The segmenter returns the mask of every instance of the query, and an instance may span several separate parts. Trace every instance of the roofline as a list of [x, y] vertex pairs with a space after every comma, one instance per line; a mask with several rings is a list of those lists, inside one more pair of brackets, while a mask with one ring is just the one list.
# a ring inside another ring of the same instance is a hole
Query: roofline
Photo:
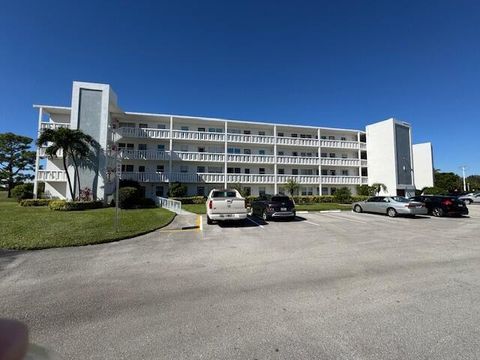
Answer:
[[55, 106], [39, 104], [33, 104], [33, 108], [48, 108], [52, 109], [67, 110], [71, 110], [71, 107], [59, 106]]
[[124, 114], [129, 115], [150, 116], [173, 117], [193, 120], [198, 119], [209, 121], [225, 122], [253, 124], [257, 125], [270, 126], [282, 126], [287, 127], [298, 128], [321, 129], [344, 132], [365, 133], [364, 130], [351, 129], [335, 128], [318, 126], [300, 125], [290, 124], [274, 123], [254, 121], [249, 121], [229, 119], [215, 118], [199, 116], [178, 115], [172, 114], [149, 113], [135, 112], [129, 112], [125, 111]]

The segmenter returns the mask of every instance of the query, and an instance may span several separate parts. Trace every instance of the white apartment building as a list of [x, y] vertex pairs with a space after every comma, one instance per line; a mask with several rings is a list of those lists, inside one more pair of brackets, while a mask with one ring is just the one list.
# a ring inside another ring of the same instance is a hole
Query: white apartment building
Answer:
[[[188, 195], [206, 195], [211, 189], [239, 183], [254, 195], [284, 192], [285, 183], [291, 179], [299, 183], [299, 195], [331, 195], [340, 187], [349, 187], [354, 195], [357, 185], [379, 182], [387, 184], [387, 194], [408, 194], [415, 189], [411, 129], [409, 124], [392, 119], [369, 126], [366, 131], [358, 130], [231, 120], [188, 116], [131, 112], [123, 111], [117, 104], [117, 98], [110, 85], [78, 82], [73, 82], [71, 107], [34, 105], [39, 111], [38, 126], [39, 132], [46, 128], [69, 127], [81, 130], [94, 138], [102, 148], [81, 171], [81, 186], [91, 188], [98, 199], [107, 199], [115, 192], [116, 174], [121, 178], [138, 181], [148, 197], [166, 196], [170, 182], [181, 182], [188, 186]], [[37, 149], [35, 195], [40, 182], [45, 183], [45, 196], [68, 198], [66, 175], [62, 165], [62, 153], [53, 158], [46, 157], [44, 146]], [[423, 161], [423, 168], [415, 168], [415, 172], [431, 173], [433, 169]]]

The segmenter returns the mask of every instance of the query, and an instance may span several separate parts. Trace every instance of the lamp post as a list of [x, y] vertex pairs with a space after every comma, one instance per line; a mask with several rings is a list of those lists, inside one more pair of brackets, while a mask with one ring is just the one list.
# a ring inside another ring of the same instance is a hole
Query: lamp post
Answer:
[[465, 192], [467, 191], [466, 182], [465, 171], [467, 167], [468, 166], [463, 165], [459, 167], [462, 169], [463, 185], [463, 191]]

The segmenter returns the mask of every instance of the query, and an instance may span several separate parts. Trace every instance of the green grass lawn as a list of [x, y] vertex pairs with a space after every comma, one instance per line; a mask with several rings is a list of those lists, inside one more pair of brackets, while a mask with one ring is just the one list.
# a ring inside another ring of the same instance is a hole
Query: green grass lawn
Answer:
[[[317, 204], [300, 205], [296, 205], [296, 211], [313, 211], [334, 210], [351, 210], [351, 205], [347, 205], [334, 203], [315, 203]], [[206, 208], [205, 204], [186, 204], [182, 205], [182, 209], [198, 214], [206, 214]]]
[[1, 231], [0, 248], [7, 249], [36, 249], [94, 244], [118, 240], [131, 237], [161, 228], [170, 222], [174, 218], [175, 214], [167, 210], [159, 208], [130, 210], [121, 210], [119, 231], [115, 233], [114, 224], [115, 208], [110, 208], [80, 211], [53, 211], [46, 207], [22, 207], [14, 200], [6, 199], [6, 193], [0, 192], [0, 225]]

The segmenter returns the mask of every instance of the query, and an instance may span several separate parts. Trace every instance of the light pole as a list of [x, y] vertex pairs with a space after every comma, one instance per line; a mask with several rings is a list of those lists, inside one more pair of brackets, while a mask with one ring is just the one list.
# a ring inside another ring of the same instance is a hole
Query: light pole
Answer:
[[466, 192], [467, 190], [466, 186], [466, 182], [465, 171], [467, 167], [464, 165], [461, 166], [462, 171], [463, 183], [463, 191]]

